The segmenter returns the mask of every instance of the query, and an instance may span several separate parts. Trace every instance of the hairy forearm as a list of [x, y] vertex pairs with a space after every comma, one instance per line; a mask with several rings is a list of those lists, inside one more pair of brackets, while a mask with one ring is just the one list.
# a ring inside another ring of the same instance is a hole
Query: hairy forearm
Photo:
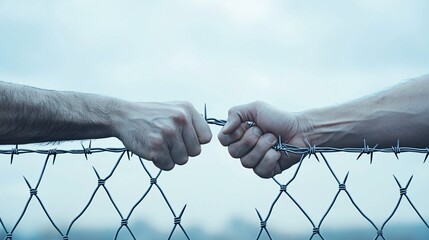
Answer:
[[40, 89], [8, 83], [0, 82], [0, 144], [15, 144], [69, 140], [91, 139], [109, 137], [113, 136], [112, 127], [112, 118], [119, 104], [119, 100], [107, 97], [89, 94], [61, 91], [56, 91]]
[[307, 137], [313, 144], [320, 146], [359, 147], [363, 145], [363, 138], [371, 147], [378, 143], [380, 147], [387, 147], [395, 145], [399, 139], [401, 146], [406, 146], [425, 147], [429, 145], [429, 76], [424, 76], [419, 78], [408, 81], [382, 92], [341, 105], [320, 109], [303, 112], [301, 117], [307, 119], [310, 123], [311, 129]]

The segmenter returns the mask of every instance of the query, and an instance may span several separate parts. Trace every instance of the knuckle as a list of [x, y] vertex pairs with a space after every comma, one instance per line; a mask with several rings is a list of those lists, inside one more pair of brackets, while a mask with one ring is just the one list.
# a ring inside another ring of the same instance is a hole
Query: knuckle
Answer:
[[243, 139], [242, 137], [242, 142], [243, 146], [251, 147], [254, 146], [255, 142], [255, 139], [252, 137], [244, 137]]
[[235, 107], [233, 107], [228, 110], [228, 115], [230, 115], [234, 112], [236, 111], [234, 111]]
[[176, 110], [173, 114], [172, 120], [173, 118], [173, 120], [176, 124], [183, 125], [187, 124], [188, 120], [188, 115], [185, 110], [180, 109], [176, 109]]
[[175, 127], [168, 125], [166, 126], [164, 126], [161, 131], [162, 135], [168, 137], [172, 137], [176, 135], [177, 133], [177, 129]]
[[269, 148], [273, 146], [277, 141], [277, 137], [273, 134], [271, 133], [267, 133], [262, 136], [262, 138], [265, 140], [261, 143], [265, 146], [263, 147]]
[[254, 125], [255, 126], [253, 126], [248, 130], [249, 132], [251, 128], [251, 133], [253, 137], [254, 138], [259, 139], [259, 137], [261, 137], [263, 133], [263, 132], [259, 127]]
[[148, 141], [148, 145], [153, 152], [158, 152], [163, 150], [165, 144], [163, 139], [159, 137], [153, 137]]
[[232, 107], [228, 110], [228, 116], [230, 116], [236, 114], [237, 112], [238, 107], [236, 106]]
[[188, 114], [193, 112], [197, 112], [197, 111], [192, 104], [193, 103], [191, 103], [187, 101], [180, 101], [182, 102], [178, 102], [176, 106], [178, 107], [175, 109], [181, 110], [185, 113]]
[[158, 152], [156, 151], [150, 150], [147, 154], [146, 159], [155, 163], [156, 159], [158, 159]]
[[273, 164], [277, 164], [281, 157], [281, 153], [280, 152], [273, 149], [270, 149], [267, 153], [266, 155], [267, 161], [272, 163]]

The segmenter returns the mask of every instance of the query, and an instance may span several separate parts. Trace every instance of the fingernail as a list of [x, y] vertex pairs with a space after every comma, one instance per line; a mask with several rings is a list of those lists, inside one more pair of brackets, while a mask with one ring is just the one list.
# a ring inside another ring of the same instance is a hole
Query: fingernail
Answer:
[[267, 134], [265, 138], [266, 141], [272, 145], [276, 144], [277, 143], [277, 139], [274, 135], [270, 134]]
[[262, 134], [262, 132], [260, 128], [256, 127], [252, 127], [253, 129], [253, 133], [258, 136], [261, 136]]

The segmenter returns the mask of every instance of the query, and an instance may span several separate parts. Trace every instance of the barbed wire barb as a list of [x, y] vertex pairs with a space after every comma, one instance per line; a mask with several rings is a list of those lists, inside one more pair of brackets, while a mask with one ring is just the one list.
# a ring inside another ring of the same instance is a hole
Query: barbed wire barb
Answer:
[[398, 138], [396, 147], [392, 146], [392, 150], [395, 155], [395, 156], [397, 159], [398, 161], [399, 159], [398, 154], [401, 153], [401, 149], [399, 140]]
[[14, 149], [13, 147], [11, 151], [10, 155], [11, 153], [10, 164], [12, 165], [14, 157], [14, 155], [19, 155], [18, 144], [16, 144]]
[[364, 145], [362, 149], [360, 154], [358, 155], [357, 160], [361, 157], [363, 153], [369, 154], [370, 156], [370, 164], [372, 164], [373, 160], [373, 154], [378, 145], [378, 143], [372, 148], [368, 147], [370, 146], [366, 144], [366, 139], [362, 140], [364, 141]]
[[311, 155], [314, 155], [317, 161], [320, 162], [320, 161], [316, 153], [317, 151], [316, 147], [315, 145], [311, 145], [307, 139], [304, 139], [305, 142], [308, 148], [308, 156], [310, 159]]
[[48, 156], [53, 155], [53, 160], [52, 165], [54, 165], [56, 160], [57, 154], [57, 149], [55, 148], [56, 149], [52, 149], [48, 150]]
[[423, 163], [425, 163], [429, 156], [429, 149], [427, 146], [426, 149], [426, 153]]

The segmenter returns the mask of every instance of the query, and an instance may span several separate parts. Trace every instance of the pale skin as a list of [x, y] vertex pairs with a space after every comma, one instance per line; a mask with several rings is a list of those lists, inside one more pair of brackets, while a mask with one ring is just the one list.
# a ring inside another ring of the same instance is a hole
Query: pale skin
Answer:
[[115, 137], [122, 141], [126, 148], [142, 158], [152, 161], [159, 168], [165, 170], [171, 170], [176, 164], [181, 165], [185, 164], [191, 156], [198, 156], [201, 152], [201, 145], [210, 142], [212, 134], [208, 125], [205, 120], [189, 102], [169, 102], [165, 103], [147, 102], [131, 102], [114, 98], [92, 94], [63, 91], [46, 90], [15, 84], [0, 81], [0, 144], [17, 144], [92, 139]]
[[[270, 178], [295, 164], [299, 161], [300, 156], [294, 155], [287, 156], [271, 148], [278, 142], [278, 136], [281, 136], [282, 141], [299, 147], [308, 147], [307, 142], [313, 146], [348, 147], [362, 147], [364, 138], [369, 146], [387, 147], [396, 146], [398, 139], [401, 146], [424, 147], [429, 146], [429, 74], [418, 78], [406, 81], [384, 91], [369, 96], [336, 106], [314, 109], [301, 112], [288, 112], [274, 107], [264, 102], [255, 102], [234, 107], [229, 110], [227, 123], [219, 133], [218, 137], [223, 146], [227, 146], [231, 156], [240, 159], [243, 166], [252, 169], [259, 176], [263, 178]], [[247, 121], [255, 122], [256, 126], [248, 128]]]

